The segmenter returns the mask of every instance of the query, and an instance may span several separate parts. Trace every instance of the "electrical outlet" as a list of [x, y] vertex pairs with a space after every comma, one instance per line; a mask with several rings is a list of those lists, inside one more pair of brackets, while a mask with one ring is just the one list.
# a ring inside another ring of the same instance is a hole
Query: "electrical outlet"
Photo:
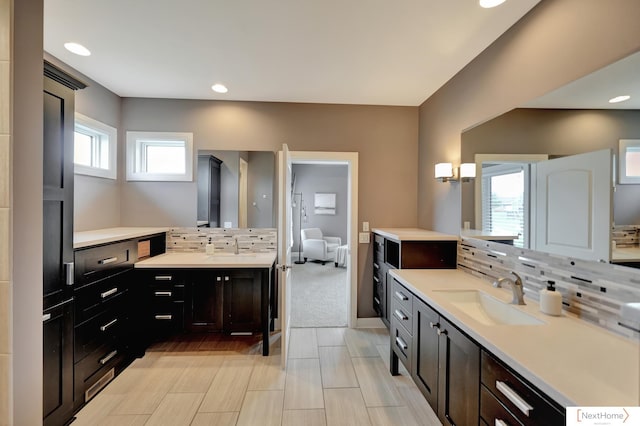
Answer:
[[363, 222], [362, 225], [362, 231], [365, 232], [369, 232], [370, 228], [369, 227], [369, 222]]
[[359, 243], [367, 244], [370, 243], [370, 234], [367, 232], [362, 232], [360, 233], [359, 234]]

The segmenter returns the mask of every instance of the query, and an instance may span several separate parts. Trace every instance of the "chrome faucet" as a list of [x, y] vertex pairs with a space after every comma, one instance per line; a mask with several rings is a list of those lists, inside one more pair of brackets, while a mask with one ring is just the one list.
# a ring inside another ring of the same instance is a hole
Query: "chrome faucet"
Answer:
[[513, 298], [510, 304], [525, 305], [524, 298], [523, 300], [524, 294], [522, 280], [518, 274], [514, 272], [510, 272], [516, 277], [515, 281], [508, 277], [503, 277], [494, 282], [493, 286], [497, 288], [501, 288], [505, 282], [509, 283], [511, 286]]

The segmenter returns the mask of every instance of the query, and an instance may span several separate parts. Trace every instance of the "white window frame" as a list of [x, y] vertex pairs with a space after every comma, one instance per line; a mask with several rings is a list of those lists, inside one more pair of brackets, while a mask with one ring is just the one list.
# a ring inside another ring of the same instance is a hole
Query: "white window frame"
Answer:
[[[107, 169], [79, 164], [74, 164], [74, 173], [84, 175], [117, 180], [117, 129], [106, 124], [76, 112], [75, 114], [74, 131], [83, 133], [99, 139], [101, 144], [107, 142], [109, 157]], [[92, 157], [100, 154], [95, 152], [95, 147], [92, 147]]]
[[629, 148], [640, 148], [640, 139], [619, 139], [619, 175], [618, 183], [623, 184], [640, 184], [640, 176], [628, 176], [626, 172], [626, 155]]
[[[193, 181], [193, 164], [194, 160], [193, 151], [193, 134], [184, 132], [155, 132], [127, 131], [126, 136], [127, 140], [126, 177], [128, 181]], [[165, 142], [169, 144], [175, 143], [184, 144], [185, 150], [185, 173], [149, 173], [144, 170], [144, 148], [155, 142]]]

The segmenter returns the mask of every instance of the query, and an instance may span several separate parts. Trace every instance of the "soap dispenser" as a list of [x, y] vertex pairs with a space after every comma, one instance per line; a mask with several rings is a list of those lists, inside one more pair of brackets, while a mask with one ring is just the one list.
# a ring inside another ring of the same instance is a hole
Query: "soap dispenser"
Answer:
[[560, 316], [562, 312], [562, 297], [560, 293], [555, 289], [555, 282], [550, 280], [547, 283], [547, 288], [540, 291], [540, 310], [544, 313], [550, 315], [556, 316]]

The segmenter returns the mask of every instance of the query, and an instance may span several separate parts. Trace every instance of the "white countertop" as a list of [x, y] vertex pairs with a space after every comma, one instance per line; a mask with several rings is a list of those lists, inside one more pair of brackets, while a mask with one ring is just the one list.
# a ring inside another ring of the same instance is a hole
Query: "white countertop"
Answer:
[[510, 235], [505, 233], [501, 233], [496, 231], [487, 231], [475, 229], [461, 229], [460, 234], [462, 237], [479, 239], [484, 240], [514, 240], [518, 238], [518, 235]]
[[88, 231], [74, 232], [73, 241], [74, 249], [82, 248], [96, 245], [134, 238], [142, 237], [159, 233], [166, 232], [171, 228], [161, 227], [118, 227], [114, 228], [108, 228]]
[[537, 302], [525, 298], [527, 305], [516, 307], [543, 321], [544, 325], [515, 326], [511, 325], [484, 325], [454, 306], [434, 289], [478, 289], [507, 302], [511, 300], [511, 290], [493, 288], [490, 283], [458, 270], [412, 270], [405, 269], [389, 271], [404, 285], [479, 343], [512, 367], [516, 371], [563, 406], [640, 406], [640, 343], [622, 337], [563, 313], [561, 317], [548, 316], [539, 312]]
[[387, 238], [398, 241], [456, 241], [460, 239], [457, 235], [446, 234], [433, 231], [416, 228], [377, 228], [372, 230], [372, 232]]
[[621, 262], [640, 262], [640, 247], [619, 247], [621, 248], [616, 247], [616, 248], [612, 250], [612, 263]]
[[135, 263], [135, 268], [268, 268], [272, 266], [276, 258], [276, 252], [268, 253], [225, 254], [227, 253], [210, 255], [200, 252], [196, 253], [174, 252], [169, 252]]

